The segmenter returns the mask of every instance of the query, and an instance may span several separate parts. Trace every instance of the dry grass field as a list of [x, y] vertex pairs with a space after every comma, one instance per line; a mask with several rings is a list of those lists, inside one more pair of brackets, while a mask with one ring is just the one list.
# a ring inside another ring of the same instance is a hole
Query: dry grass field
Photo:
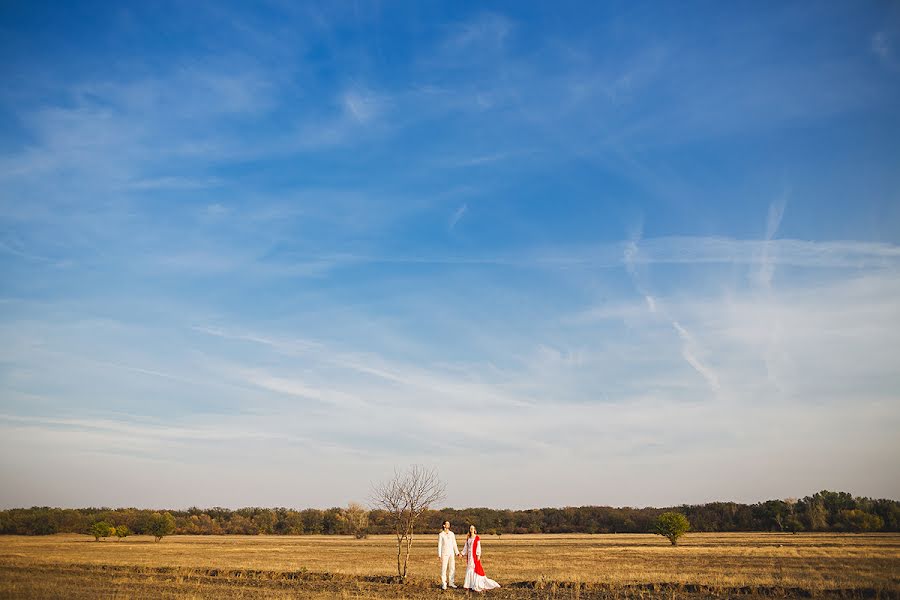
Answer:
[[[91, 537], [67, 534], [43, 537], [0, 537], [0, 598], [413, 598], [446, 597], [437, 586], [439, 565], [433, 536], [416, 537], [409, 583], [402, 586], [390, 581], [394, 571], [393, 538], [377, 536], [361, 541], [337, 536], [172, 536], [157, 544], [142, 536], [96, 542]], [[483, 536], [484, 562], [488, 575], [505, 587], [489, 594], [496, 598], [694, 598], [741, 596], [883, 598], [900, 598], [900, 534], [688, 534], [676, 548], [656, 535], [569, 535]], [[457, 568], [457, 584], [461, 584], [465, 569], [460, 561]], [[445, 594], [464, 596], [463, 591], [449, 591]]]

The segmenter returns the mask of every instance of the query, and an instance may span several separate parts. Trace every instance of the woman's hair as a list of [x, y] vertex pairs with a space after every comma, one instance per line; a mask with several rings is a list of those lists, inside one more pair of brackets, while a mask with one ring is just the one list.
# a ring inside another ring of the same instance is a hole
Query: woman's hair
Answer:
[[442, 528], [444, 524], [448, 524], [451, 522], [448, 520], [444, 520], [441, 525], [442, 525]]
[[[472, 529], [476, 527], [474, 525], [470, 525], [468, 531], [467, 535], [467, 539], [471, 538], [473, 536]], [[477, 534], [477, 530], [476, 528], [476, 532]]]

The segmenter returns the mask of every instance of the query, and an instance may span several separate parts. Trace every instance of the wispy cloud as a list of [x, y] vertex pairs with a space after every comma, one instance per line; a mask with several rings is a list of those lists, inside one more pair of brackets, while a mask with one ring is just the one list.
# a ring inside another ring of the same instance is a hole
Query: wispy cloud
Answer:
[[438, 166], [454, 168], [477, 167], [479, 166], [490, 165], [517, 157], [526, 156], [531, 153], [521, 152], [510, 152], [500, 152], [471, 156], [465, 156], [453, 159], [447, 159], [438, 162]]
[[3, 240], [0, 240], [0, 252], [4, 252], [31, 261], [36, 261], [44, 263], [54, 263], [60, 265], [65, 263], [62, 261], [58, 261], [49, 257], [39, 255], [17, 248]]
[[299, 379], [295, 376], [289, 377], [278, 377], [259, 369], [242, 369], [238, 368], [236, 372], [241, 378], [251, 384], [273, 392], [329, 404], [345, 410], [357, 409], [366, 405], [364, 401], [350, 394], [331, 389], [311, 385]]
[[[233, 333], [216, 328], [196, 327], [197, 331], [214, 336], [249, 342], [266, 346], [277, 352], [291, 356], [305, 355], [317, 362], [344, 369], [391, 384], [399, 384], [416, 392], [426, 392], [451, 399], [463, 405], [475, 405], [486, 402], [489, 406], [523, 406], [528, 404], [525, 398], [518, 398], [506, 392], [499, 386], [459, 378], [405, 362], [392, 361], [373, 353], [343, 351], [331, 349], [320, 343], [289, 339], [278, 339], [268, 335]], [[289, 388], [301, 396], [305, 389], [310, 398], [321, 395], [297, 382], [293, 387], [281, 381], [277, 391], [290, 393]]]
[[448, 34], [442, 42], [444, 50], [450, 52], [468, 51], [474, 49], [479, 51], [488, 48], [495, 48], [501, 47], [515, 26], [509, 18], [497, 13], [485, 13], [468, 21], [450, 26]]
[[393, 254], [310, 254], [304, 259], [315, 262], [362, 264], [393, 264], [476, 265], [546, 268], [562, 267], [623, 268], [634, 269], [639, 266], [660, 265], [743, 265], [769, 269], [780, 266], [820, 269], [849, 268], [895, 268], [900, 266], [900, 246], [888, 243], [847, 241], [817, 242], [790, 239], [764, 240], [742, 240], [720, 237], [664, 237], [641, 240], [639, 250], [633, 241], [577, 246], [562, 245], [529, 249], [509, 254], [462, 254], [458, 255], [436, 254], [413, 255]]
[[468, 210], [468, 203], [464, 203], [458, 207], [451, 217], [449, 225], [449, 229], [453, 230]]
[[650, 284], [646, 275], [640, 271], [637, 262], [641, 254], [641, 250], [638, 243], [640, 236], [639, 230], [631, 241], [626, 243], [623, 258], [627, 270], [637, 291], [644, 299], [650, 312], [655, 315], [659, 315], [669, 322], [681, 341], [681, 354], [685, 361], [698, 373], [704, 378], [713, 394], [717, 394], [720, 390], [719, 378], [711, 366], [700, 358], [704, 352], [693, 335], [672, 316], [666, 306], [650, 293]]
[[357, 89], [351, 89], [344, 93], [342, 100], [343, 105], [347, 112], [357, 121], [361, 124], [366, 124], [375, 119], [382, 112], [384, 101], [368, 91]]
[[758, 276], [759, 283], [767, 289], [771, 288], [772, 279], [775, 269], [775, 265], [770, 254], [771, 250], [771, 243], [781, 223], [783, 216], [787, 198], [786, 194], [770, 205], [767, 218], [765, 235], [762, 246], [762, 254]]
[[698, 372], [706, 381], [710, 388], [714, 393], [720, 390], [720, 386], [718, 377], [712, 369], [698, 358], [698, 347], [693, 337], [678, 321], [672, 321], [672, 326], [678, 334], [683, 343], [682, 350], [682, 355], [687, 363]]
[[218, 187], [223, 185], [223, 180], [214, 177], [194, 179], [196, 178], [174, 177], [160, 177], [154, 178], [142, 179], [128, 183], [127, 187], [134, 190], [161, 190], [168, 189], [180, 190], [203, 189]]
[[[249, 439], [253, 440], [283, 438], [282, 434], [274, 434], [268, 431], [255, 431], [242, 428], [237, 424], [230, 428], [223, 427], [222, 423], [203, 427], [177, 427], [163, 423], [154, 423], [109, 419], [87, 419], [40, 417], [27, 417], [0, 413], [0, 420], [30, 428], [64, 428], [70, 431], [91, 433], [110, 436], [118, 443], [134, 443], [138, 440], [149, 442], [211, 442]], [[297, 437], [288, 439], [301, 440]]]

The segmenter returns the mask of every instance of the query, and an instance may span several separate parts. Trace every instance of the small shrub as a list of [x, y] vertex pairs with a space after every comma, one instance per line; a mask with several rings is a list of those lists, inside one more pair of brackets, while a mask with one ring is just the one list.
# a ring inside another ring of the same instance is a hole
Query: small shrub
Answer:
[[163, 537], [174, 533], [176, 525], [174, 517], [168, 512], [163, 513], [153, 513], [148, 522], [147, 532], [155, 537], [155, 541], [159, 542]]
[[94, 536], [96, 541], [100, 541], [101, 538], [109, 537], [115, 533], [115, 529], [108, 523], [104, 521], [100, 521], [93, 524], [90, 528], [90, 534]]
[[131, 532], [127, 526], [123, 524], [116, 527], [115, 532], [116, 537], [120, 540], [128, 536]]

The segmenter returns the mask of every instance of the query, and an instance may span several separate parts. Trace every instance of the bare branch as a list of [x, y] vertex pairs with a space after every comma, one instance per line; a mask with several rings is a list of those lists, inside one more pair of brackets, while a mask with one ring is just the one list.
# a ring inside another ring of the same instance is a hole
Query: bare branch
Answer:
[[[432, 505], [444, 498], [446, 486], [439, 478], [435, 470], [412, 464], [405, 472], [394, 470], [394, 477], [373, 487], [371, 501], [374, 506], [384, 509], [390, 516], [397, 537], [398, 547], [397, 567], [399, 577], [405, 581], [415, 524], [419, 517]], [[402, 550], [405, 542], [406, 551], [404, 557]]]

